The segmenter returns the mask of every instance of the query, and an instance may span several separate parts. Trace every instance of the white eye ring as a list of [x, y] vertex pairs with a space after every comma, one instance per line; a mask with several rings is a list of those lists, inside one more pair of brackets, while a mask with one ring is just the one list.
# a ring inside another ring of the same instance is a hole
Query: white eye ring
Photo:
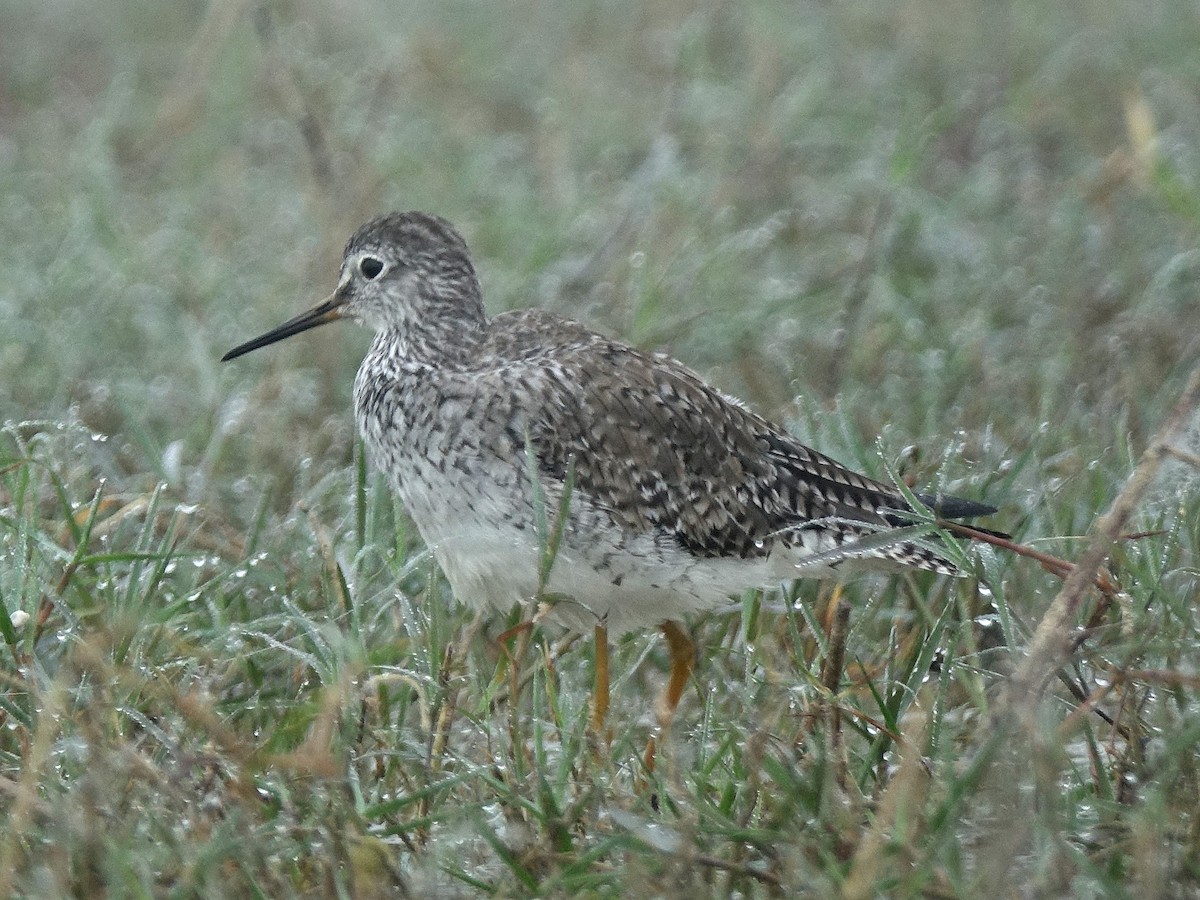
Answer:
[[385, 264], [377, 257], [368, 255], [361, 258], [359, 262], [359, 270], [363, 277], [369, 281], [377, 279], [383, 272], [385, 268]]

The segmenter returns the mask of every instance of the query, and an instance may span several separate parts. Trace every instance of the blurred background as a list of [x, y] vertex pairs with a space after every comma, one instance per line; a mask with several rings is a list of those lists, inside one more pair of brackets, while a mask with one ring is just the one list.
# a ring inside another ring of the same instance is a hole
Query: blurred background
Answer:
[[1123, 433], [1141, 438], [1200, 344], [1197, 328], [1200, 21], [1187, 4], [970, 2], [706, 3], [358, 3], [251, 2], [82, 4], [0, 5], [0, 329], [0, 416], [75, 421], [109, 438], [113, 463], [216, 499], [245, 475], [274, 477], [285, 506], [306, 460], [316, 471], [351, 459], [350, 379], [370, 336], [346, 327], [322, 331], [229, 366], [219, 354], [328, 293], [345, 239], [365, 219], [390, 209], [423, 208], [456, 222], [474, 250], [490, 310], [542, 305], [651, 349], [666, 349], [768, 415], [787, 418], [808, 439], [822, 426], [806, 419], [843, 404], [857, 438], [939, 451], [958, 430], [1021, 452], [1044, 425], [1058, 433], [1047, 448], [1087, 462], [1102, 456]]

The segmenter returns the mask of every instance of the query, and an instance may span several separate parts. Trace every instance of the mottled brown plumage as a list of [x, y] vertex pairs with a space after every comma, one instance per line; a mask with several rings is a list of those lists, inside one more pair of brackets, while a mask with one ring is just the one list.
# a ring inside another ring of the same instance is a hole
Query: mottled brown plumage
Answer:
[[[802, 576], [823, 577], [849, 563], [909, 566], [950, 574], [955, 569], [935, 548], [906, 538], [886, 543], [876, 537], [904, 523], [908, 504], [893, 486], [858, 474], [809, 448], [665, 355], [649, 355], [566, 320], [533, 309], [487, 318], [465, 242], [446, 221], [420, 212], [387, 215], [362, 226], [346, 247], [338, 289], [324, 305], [229, 353], [226, 359], [343, 315], [372, 326], [378, 334], [355, 379], [355, 415], [372, 458], [390, 480], [445, 571], [460, 602], [504, 608], [531, 597], [538, 585], [537, 511], [529, 472], [535, 471], [549, 514], [554, 514], [571, 473], [570, 513], [548, 589], [569, 598], [553, 611], [566, 624], [579, 628], [602, 622], [621, 632], [713, 607], [733, 593]], [[943, 497], [938, 511], [950, 517], [984, 514], [989, 506]]]

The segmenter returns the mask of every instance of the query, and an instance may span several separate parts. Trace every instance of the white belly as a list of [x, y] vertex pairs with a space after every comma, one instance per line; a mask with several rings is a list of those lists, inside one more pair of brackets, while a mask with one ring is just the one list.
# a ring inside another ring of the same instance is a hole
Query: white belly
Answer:
[[775, 576], [771, 560], [715, 560], [694, 558], [668, 536], [630, 533], [613, 525], [605, 513], [578, 496], [572, 499], [570, 521], [553, 562], [547, 584], [539, 585], [541, 550], [530, 503], [518, 514], [508, 496], [505, 504], [485, 493], [474, 494], [468, 508], [448, 499], [466, 497], [463, 492], [439, 490], [420, 477], [398, 487], [403, 503], [444, 572], [457, 599], [473, 608], [506, 611], [515, 603], [527, 602], [539, 596], [556, 598], [551, 618], [563, 625], [583, 632], [602, 622], [615, 634], [647, 627], [721, 605], [733, 594], [757, 585], [775, 585], [788, 575]]

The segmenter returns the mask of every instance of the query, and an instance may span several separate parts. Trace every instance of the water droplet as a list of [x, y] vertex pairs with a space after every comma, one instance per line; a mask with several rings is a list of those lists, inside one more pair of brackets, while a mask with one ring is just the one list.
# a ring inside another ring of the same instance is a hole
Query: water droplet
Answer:
[[161, 461], [164, 473], [170, 481], [179, 482], [182, 478], [182, 464], [184, 445], [183, 440], [177, 440], [170, 443], [163, 452]]

